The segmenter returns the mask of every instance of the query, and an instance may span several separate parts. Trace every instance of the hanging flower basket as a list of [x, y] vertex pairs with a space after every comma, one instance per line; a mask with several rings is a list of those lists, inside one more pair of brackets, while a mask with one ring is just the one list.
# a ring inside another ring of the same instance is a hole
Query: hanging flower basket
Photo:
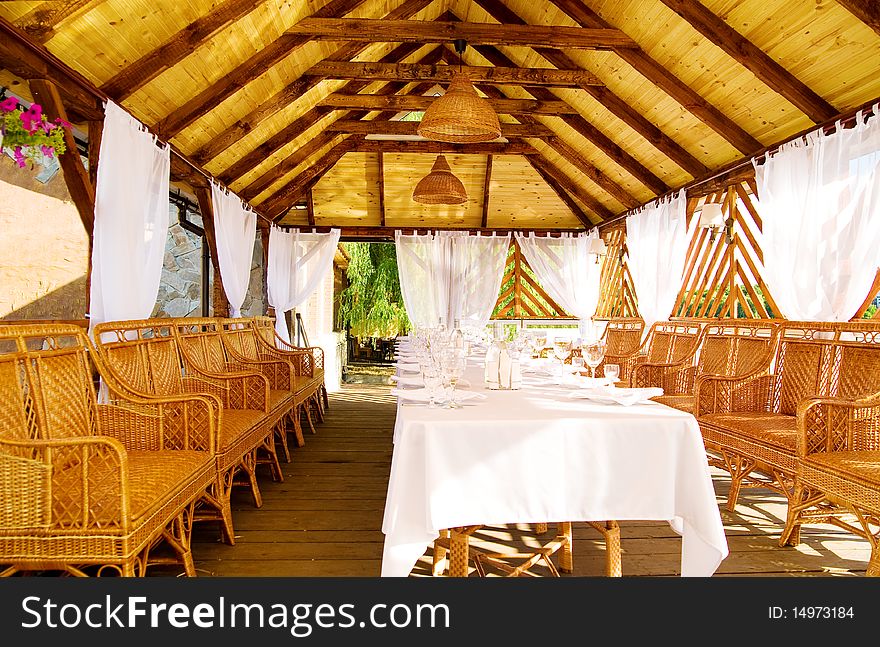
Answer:
[[42, 165], [46, 158], [52, 158], [66, 151], [64, 140], [64, 128], [71, 128], [71, 124], [62, 119], [57, 119], [53, 122], [46, 119], [42, 112], [41, 104], [33, 103], [28, 109], [23, 109], [15, 98], [10, 97], [0, 101], [0, 147], [11, 150], [15, 161], [19, 167], [24, 168], [28, 160]]

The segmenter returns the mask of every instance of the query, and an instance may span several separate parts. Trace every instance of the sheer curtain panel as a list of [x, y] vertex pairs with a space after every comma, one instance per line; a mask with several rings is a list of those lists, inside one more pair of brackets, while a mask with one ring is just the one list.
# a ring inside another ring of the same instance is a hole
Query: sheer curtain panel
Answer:
[[[649, 331], [652, 324], [670, 317], [682, 282], [690, 236], [687, 225], [686, 212], [687, 199], [684, 189], [676, 195], [650, 203], [626, 218], [626, 242], [628, 253], [627, 264], [631, 274], [638, 303], [638, 310], [645, 322], [645, 335]], [[693, 228], [699, 220], [694, 217]]]
[[90, 294], [90, 329], [100, 322], [145, 318], [150, 316], [155, 305], [161, 275], [169, 218], [170, 148], [161, 145], [139, 122], [113, 102], [108, 101], [105, 108], [105, 116], [96, 184], [95, 215]]
[[801, 320], [846, 321], [852, 318], [867, 295], [880, 261], [880, 107], [875, 105], [870, 120], [860, 111], [853, 128], [843, 129], [839, 123], [835, 132], [826, 135], [821, 129], [783, 146], [775, 153], [769, 154], [762, 165], [755, 164], [759, 203], [763, 219], [764, 278], [784, 318]]
[[516, 239], [529, 265], [548, 294], [565, 310], [586, 323], [590, 320], [595, 313], [600, 295], [601, 262], [597, 262], [597, 256], [589, 254], [590, 242], [599, 236], [596, 228], [589, 232], [575, 235], [564, 234], [560, 237], [545, 236], [540, 238], [532, 232], [528, 234], [516, 233]]
[[441, 317], [446, 317], [448, 313], [449, 297], [449, 286], [451, 278], [448, 250], [440, 239], [431, 234], [421, 235], [415, 234], [409, 235], [396, 231], [395, 242], [401, 291], [408, 317], [415, 327], [428, 327], [437, 325]]
[[218, 261], [223, 288], [230, 305], [230, 317], [241, 317], [241, 310], [248, 288], [253, 258], [256, 233], [256, 214], [244, 204], [239, 197], [211, 182]]
[[335, 228], [328, 233], [304, 233], [297, 230], [286, 232], [277, 227], [272, 227], [270, 231], [268, 256], [267, 283], [269, 304], [275, 309], [275, 329], [278, 336], [286, 342], [290, 343], [289, 331], [286, 322], [285, 313], [306, 301], [331, 268], [341, 231]]

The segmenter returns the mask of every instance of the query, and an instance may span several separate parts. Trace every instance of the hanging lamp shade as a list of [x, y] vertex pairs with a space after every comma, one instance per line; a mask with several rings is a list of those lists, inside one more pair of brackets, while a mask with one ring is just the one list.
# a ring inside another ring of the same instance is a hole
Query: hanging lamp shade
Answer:
[[452, 173], [444, 155], [438, 155], [429, 174], [420, 180], [415, 187], [413, 193], [413, 200], [425, 204], [461, 204], [467, 201], [467, 194], [463, 183]]
[[446, 93], [434, 101], [424, 113], [418, 129], [418, 135], [433, 140], [454, 143], [473, 143], [491, 141], [501, 136], [501, 128], [496, 113], [486, 100], [478, 95], [470, 81], [460, 73], [455, 73]]

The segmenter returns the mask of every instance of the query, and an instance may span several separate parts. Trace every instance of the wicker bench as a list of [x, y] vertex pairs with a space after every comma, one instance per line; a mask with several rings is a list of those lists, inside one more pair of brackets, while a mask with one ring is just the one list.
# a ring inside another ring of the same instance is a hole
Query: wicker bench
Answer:
[[676, 361], [666, 363], [649, 361], [637, 366], [633, 375], [633, 387], [662, 387], [665, 394], [652, 399], [669, 406], [691, 413], [695, 412], [694, 388], [697, 378], [705, 375], [740, 376], [749, 375], [769, 364], [777, 340], [778, 323], [765, 321], [731, 321], [722, 323], [710, 323], [704, 327], [698, 342], [688, 354]]
[[[207, 374], [192, 369], [184, 360], [174, 328], [174, 320], [156, 319], [99, 324], [95, 329], [96, 348], [107, 370], [126, 393], [142, 398], [199, 393], [211, 400], [217, 422], [215, 478], [209, 493], [217, 514], [202, 513], [196, 520], [215, 519], [220, 521], [224, 542], [234, 545], [234, 533], [230, 499], [233, 486], [240, 484], [250, 486], [257, 507], [262, 503], [256, 476], [257, 452], [262, 448], [274, 454], [273, 426], [277, 422], [269, 416], [269, 384], [264, 376], [254, 372]], [[235, 476], [241, 469], [247, 476], [247, 481], [237, 481]]]
[[30, 570], [60, 570], [82, 577], [94, 566], [100, 576], [110, 570], [125, 576], [143, 575], [149, 565], [165, 561], [151, 557], [151, 550], [163, 541], [172, 546], [187, 575], [195, 575], [190, 546], [192, 522], [197, 501], [206, 498], [215, 473], [215, 423], [211, 399], [195, 395], [141, 399], [122, 392], [99, 361], [95, 361], [107, 387], [110, 404], [99, 404], [93, 387], [90, 343], [80, 327], [48, 324], [40, 326], [0, 326], [0, 558], [2, 576]]
[[[741, 487], [761, 486], [778, 490], [791, 501], [796, 501], [798, 462], [798, 436], [804, 434], [805, 419], [798, 411], [815, 398], [830, 398], [840, 404], [849, 403], [880, 392], [880, 342], [878, 335], [880, 324], [865, 322], [838, 323], [786, 322], [780, 326], [779, 336], [772, 362], [751, 375], [740, 377], [700, 377], [696, 385], [697, 416], [707, 447], [716, 447], [732, 477], [727, 509], [734, 510]], [[780, 538], [780, 545], [798, 542], [796, 523]]]

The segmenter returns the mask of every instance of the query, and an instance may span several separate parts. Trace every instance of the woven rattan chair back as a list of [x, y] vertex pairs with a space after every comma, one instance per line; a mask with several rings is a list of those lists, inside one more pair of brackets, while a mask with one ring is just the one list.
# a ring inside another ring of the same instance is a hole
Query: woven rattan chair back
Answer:
[[774, 363], [774, 372], [777, 376], [770, 404], [770, 410], [776, 413], [795, 416], [798, 404], [801, 400], [812, 397], [828, 396], [830, 392], [832, 367], [836, 348], [835, 336], [839, 324], [828, 322], [786, 322], [781, 325], [779, 345]]
[[774, 322], [759, 322], [730, 322], [709, 324], [706, 328], [700, 350], [697, 373], [703, 375], [743, 376], [768, 368], [773, 357], [778, 336], [779, 325]]
[[219, 322], [223, 341], [234, 353], [243, 358], [257, 361], [261, 360], [260, 347], [260, 342], [257, 336], [258, 332], [249, 319], [224, 319]]
[[186, 362], [190, 362], [199, 369], [208, 373], [221, 374], [226, 372], [227, 357], [223, 345], [219, 320], [209, 318], [175, 319], [175, 332], [178, 337], [183, 357]]
[[603, 334], [606, 345], [606, 355], [618, 357], [636, 353], [641, 344], [641, 340], [644, 329], [644, 321], [639, 318], [617, 318], [609, 320]]
[[658, 322], [653, 325], [648, 342], [647, 362], [652, 363], [674, 363], [682, 360], [689, 355], [694, 353], [701, 339], [702, 328], [700, 324], [673, 322]]
[[101, 350], [108, 369], [122, 382], [135, 391], [155, 395], [173, 395], [183, 392], [182, 377], [182, 364], [179, 349], [169, 320], [146, 320], [111, 322], [96, 325], [94, 332], [94, 337]]
[[852, 399], [864, 398], [880, 392], [880, 322], [869, 321], [851, 322], [838, 324], [837, 335], [837, 351], [832, 369], [831, 394], [837, 397]]

